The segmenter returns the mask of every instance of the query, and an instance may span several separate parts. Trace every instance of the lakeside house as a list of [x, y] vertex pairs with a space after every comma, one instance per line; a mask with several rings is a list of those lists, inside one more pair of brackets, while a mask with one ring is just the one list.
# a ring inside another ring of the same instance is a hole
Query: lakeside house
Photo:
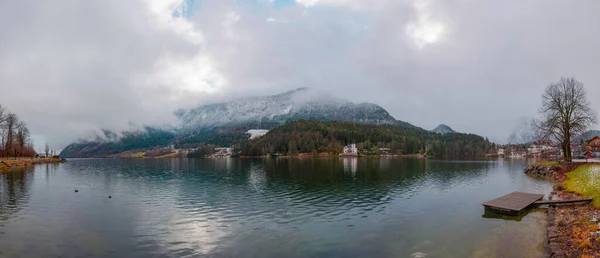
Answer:
[[217, 157], [228, 157], [232, 155], [232, 148], [215, 148], [215, 153], [209, 156], [210, 157], [214, 158]]
[[499, 157], [504, 157], [505, 155], [505, 150], [503, 148], [499, 148], [497, 153]]
[[595, 157], [600, 156], [600, 137], [596, 136], [586, 141], [586, 156], [590, 156]]
[[358, 156], [358, 150], [356, 146], [357, 145], [353, 143], [348, 145], [347, 145], [343, 148], [343, 152], [339, 155], [342, 156]]
[[391, 149], [387, 148], [379, 148], [380, 153], [385, 154], [389, 154], [391, 151]]

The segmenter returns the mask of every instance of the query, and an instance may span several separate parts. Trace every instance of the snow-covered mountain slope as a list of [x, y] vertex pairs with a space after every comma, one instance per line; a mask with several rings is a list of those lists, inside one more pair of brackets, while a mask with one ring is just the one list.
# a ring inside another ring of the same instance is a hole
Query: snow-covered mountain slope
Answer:
[[448, 133], [456, 133], [453, 129], [448, 126], [444, 124], [441, 124], [431, 131], [434, 132], [443, 134]]
[[343, 100], [305, 88], [295, 90], [276, 95], [248, 98], [222, 103], [201, 106], [190, 110], [180, 110], [175, 113], [180, 118], [180, 128], [194, 130], [200, 128], [208, 128], [218, 126], [231, 125], [252, 122], [281, 124], [290, 121], [303, 119], [343, 121], [378, 124], [391, 124], [397, 121], [384, 109], [376, 104], [366, 103], [357, 104]]

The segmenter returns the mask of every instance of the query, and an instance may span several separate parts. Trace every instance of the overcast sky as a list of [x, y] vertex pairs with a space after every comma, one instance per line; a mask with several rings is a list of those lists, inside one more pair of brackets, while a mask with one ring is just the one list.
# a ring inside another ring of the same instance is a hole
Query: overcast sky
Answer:
[[44, 139], [58, 149], [101, 128], [124, 130], [143, 124], [170, 124], [173, 110], [250, 95], [274, 94], [300, 87], [316, 88], [355, 102], [372, 102], [382, 106], [398, 119], [430, 130], [442, 122], [458, 131], [476, 133], [504, 143], [518, 122], [536, 115], [544, 88], [562, 76], [574, 76], [586, 85], [594, 110], [600, 108], [600, 53], [600, 1], [521, 1], [332, 0], [105, 0], [57, 1], [0, 1], [0, 103], [19, 115], [28, 125], [38, 144]]

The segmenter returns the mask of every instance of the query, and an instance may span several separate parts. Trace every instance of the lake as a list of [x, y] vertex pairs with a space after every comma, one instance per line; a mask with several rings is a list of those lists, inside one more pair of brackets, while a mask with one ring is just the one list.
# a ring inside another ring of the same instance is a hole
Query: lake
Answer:
[[523, 160], [499, 160], [465, 161], [389, 158], [270, 159], [72, 159], [68, 163], [39, 165], [23, 170], [0, 172], [0, 257], [253, 257], [544, 257], [546, 215], [543, 210], [532, 211], [524, 217], [509, 219], [485, 214], [481, 203], [514, 191], [523, 191], [548, 195], [552, 187], [551, 182], [526, 176], [522, 170], [528, 163]]

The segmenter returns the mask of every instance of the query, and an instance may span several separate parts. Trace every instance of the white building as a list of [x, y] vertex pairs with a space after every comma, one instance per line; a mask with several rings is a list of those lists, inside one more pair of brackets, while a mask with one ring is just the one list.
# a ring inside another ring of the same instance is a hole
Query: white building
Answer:
[[553, 147], [547, 144], [542, 143], [538, 143], [534, 142], [533, 144], [528, 147], [527, 151], [529, 155], [534, 155], [548, 152], [549, 151], [553, 151], [554, 149]]
[[498, 156], [503, 157], [505, 156], [505, 150], [501, 148], [499, 149], [498, 150]]
[[356, 146], [357, 145], [353, 143], [353, 144], [346, 145], [343, 150], [343, 153], [339, 155], [350, 156], [357, 156], [358, 154], [358, 150]]
[[227, 156], [231, 156], [232, 152], [232, 148], [215, 148], [215, 154], [214, 152], [213, 156], [218, 157]]

